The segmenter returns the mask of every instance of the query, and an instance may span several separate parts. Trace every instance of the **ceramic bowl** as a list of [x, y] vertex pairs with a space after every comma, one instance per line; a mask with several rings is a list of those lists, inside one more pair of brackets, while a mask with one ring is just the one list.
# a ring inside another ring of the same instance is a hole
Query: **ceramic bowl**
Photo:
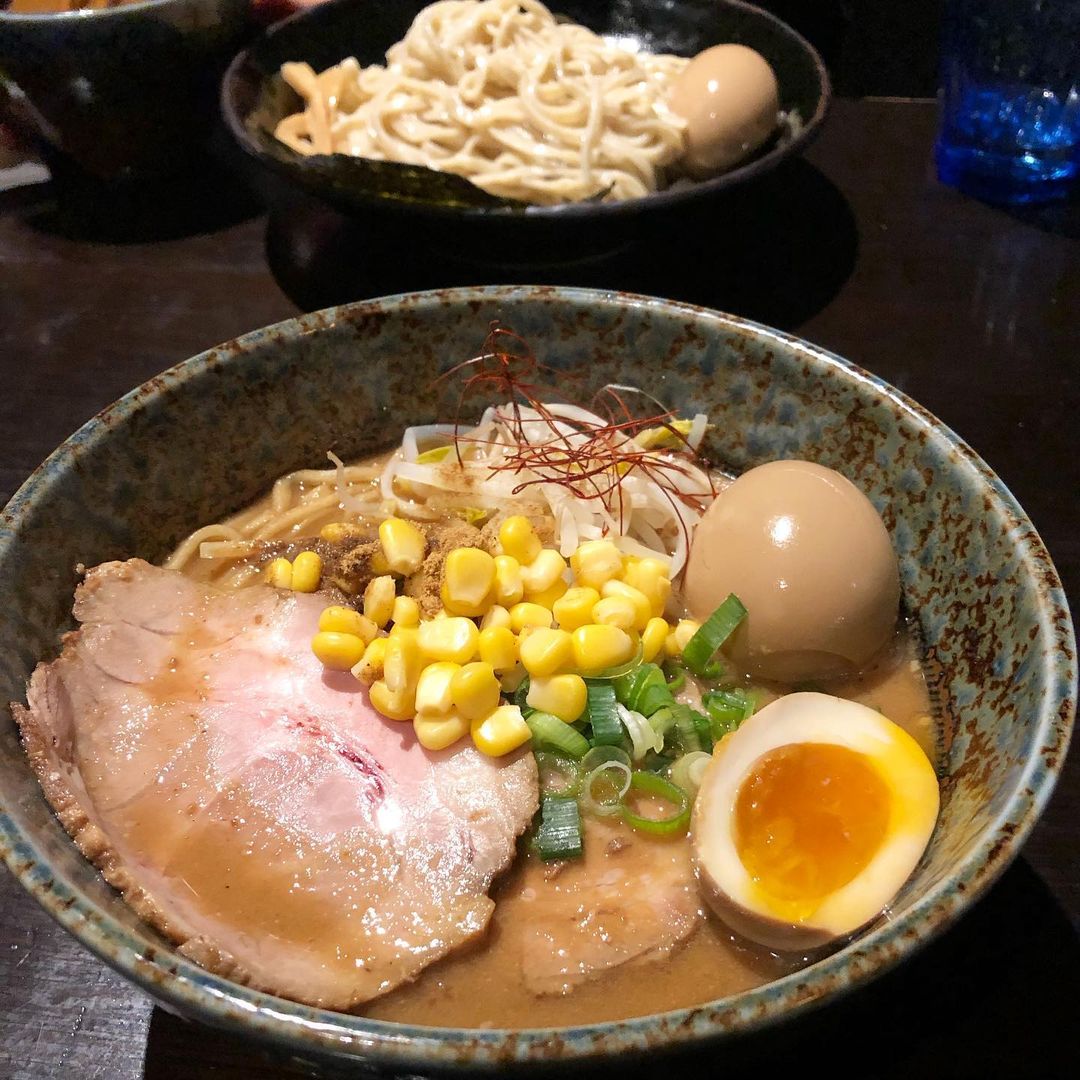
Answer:
[[903, 394], [832, 354], [768, 328], [688, 305], [623, 294], [567, 289], [493, 287], [397, 296], [323, 311], [263, 329], [189, 360], [144, 384], [85, 425], [33, 473], [0, 519], [0, 694], [18, 700], [35, 662], [56, 652], [59, 634], [69, 625], [76, 566], [136, 555], [159, 560], [194, 523], [215, 520], [255, 499], [281, 473], [322, 462], [329, 447], [348, 459], [397, 444], [403, 426], [452, 416], [457, 391], [434, 376], [477, 351], [496, 317], [526, 337], [543, 361], [596, 387], [614, 378], [639, 385], [679, 411], [706, 411], [715, 425], [705, 449], [715, 463], [735, 472], [774, 458], [804, 456], [838, 468], [865, 490], [883, 515], [899, 556], [905, 605], [918, 621], [944, 729], [941, 817], [927, 853], [883, 922], [834, 955], [761, 988], [672, 1013], [550, 1031], [459, 1030], [405, 1026], [313, 1009], [238, 986], [183, 959], [135, 917], [75, 849], [42, 797], [7, 716], [0, 727], [0, 846], [8, 866], [46, 909], [88, 947], [175, 1012], [286, 1047], [299, 1058], [331, 1057], [409, 1071], [551, 1063], [700, 1043], [783, 1020], [880, 975], [948, 925], [982, 894], [1016, 854], [1049, 796], [1067, 747], [1076, 693], [1073, 632], [1062, 588], [1040, 538], [1005, 486], [959, 438]]
[[516, 251], [533, 257], [537, 246], [560, 250], [610, 245], [637, 217], [716, 196], [777, 166], [782, 160], [802, 152], [823, 123], [830, 98], [829, 80], [820, 56], [799, 34], [773, 15], [738, 0], [688, 0], [674, 5], [667, 0], [561, 0], [551, 8], [595, 31], [634, 41], [643, 49], [690, 56], [713, 44], [732, 41], [750, 45], [767, 58], [777, 74], [782, 110], [796, 110], [802, 124], [735, 169], [712, 179], [614, 203], [576, 203], [553, 207], [516, 208], [441, 204], [421, 196], [411, 187], [380, 190], [358, 174], [355, 160], [343, 154], [306, 159], [278, 143], [270, 133], [278, 120], [296, 110], [300, 99], [276, 77], [282, 62], [304, 60], [320, 71], [353, 54], [362, 64], [382, 63], [387, 48], [402, 38], [425, 0], [328, 0], [265, 31], [229, 65], [222, 87], [222, 109], [229, 131], [252, 160], [283, 183], [264, 186], [272, 202], [300, 190], [353, 217], [375, 210], [380, 214], [425, 219], [425, 227], [449, 249], [482, 249], [491, 261], [509, 261]]

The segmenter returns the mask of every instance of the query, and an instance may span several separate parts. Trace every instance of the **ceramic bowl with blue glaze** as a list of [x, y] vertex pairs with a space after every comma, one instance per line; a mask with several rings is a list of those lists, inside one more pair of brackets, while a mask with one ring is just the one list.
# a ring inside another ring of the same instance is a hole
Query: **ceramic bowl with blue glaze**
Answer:
[[302, 316], [211, 350], [149, 381], [86, 424], [33, 473], [0, 518], [0, 694], [18, 701], [35, 662], [56, 653], [59, 636], [68, 626], [77, 565], [135, 556], [158, 561], [197, 522], [216, 520], [257, 498], [279, 474], [323, 461], [328, 447], [347, 459], [397, 445], [403, 427], [453, 416], [456, 390], [434, 376], [478, 350], [494, 318], [525, 336], [546, 365], [574, 372], [585, 390], [614, 379], [637, 384], [680, 412], [706, 411], [715, 424], [705, 450], [715, 464], [735, 472], [780, 457], [805, 457], [838, 469], [866, 491], [883, 515], [899, 556], [905, 605], [920, 625], [944, 734], [941, 817], [927, 852], [883, 922], [838, 952], [774, 983], [688, 1010], [573, 1028], [517, 1031], [420, 1028], [318, 1010], [238, 986], [183, 959], [131, 912], [76, 850], [41, 795], [9, 716], [0, 721], [0, 849], [9, 867], [52, 915], [93, 951], [176, 1012], [286, 1047], [300, 1059], [337, 1058], [368, 1066], [421, 1071], [559, 1062], [698, 1043], [771, 1024], [867, 982], [937, 934], [987, 889], [1018, 851], [1050, 794], [1067, 747], [1076, 696], [1075, 643], [1064, 594], [1043, 544], [1019, 505], [987, 466], [947, 428], [898, 391], [824, 350], [755, 324], [683, 304], [623, 294], [569, 289], [492, 287], [390, 297]]

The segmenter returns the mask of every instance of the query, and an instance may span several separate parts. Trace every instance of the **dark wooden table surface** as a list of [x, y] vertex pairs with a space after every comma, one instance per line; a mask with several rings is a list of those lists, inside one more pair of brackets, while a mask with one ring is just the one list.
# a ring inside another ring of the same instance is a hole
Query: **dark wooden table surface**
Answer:
[[[964, 436], [993, 466], [1027, 509], [1048, 545], [1075, 606], [1080, 596], [1080, 256], [1077, 203], [1011, 216], [938, 186], [929, 163], [936, 110], [928, 101], [841, 100], [809, 156], [705, 214], [667, 221], [614, 257], [561, 270], [541, 266], [518, 272], [483, 264], [483, 252], [431, 253], [421, 237], [377, 236], [310, 207], [292, 206], [267, 219], [219, 188], [192, 193], [186, 204], [147, 215], [140, 206], [59, 208], [51, 188], [38, 186], [0, 193], [0, 503], [53, 447], [102, 406], [155, 372], [236, 334], [330, 302], [432, 285], [529, 278], [618, 287], [697, 301], [790, 329], [876, 372], [911, 394]], [[913, 960], [866, 990], [786, 1028], [687, 1060], [679, 1068], [765, 1075], [815, 1059], [863, 1075], [1075, 1075], [1080, 1043], [1080, 755], [1074, 755], [1022, 857], [967, 918]], [[170, 1017], [90, 956], [49, 920], [9, 877], [0, 874], [0, 1078], [262, 1077], [299, 1075], [240, 1041]]]

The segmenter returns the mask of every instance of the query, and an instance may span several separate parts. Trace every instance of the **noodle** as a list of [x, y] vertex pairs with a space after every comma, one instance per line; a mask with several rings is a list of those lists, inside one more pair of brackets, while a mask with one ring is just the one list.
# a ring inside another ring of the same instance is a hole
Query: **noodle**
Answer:
[[285, 63], [280, 75], [304, 99], [304, 109], [279, 121], [274, 136], [303, 155], [336, 153], [413, 164], [463, 176], [490, 194], [544, 205], [587, 199], [621, 200], [649, 194], [664, 182], [663, 170], [683, 155], [685, 122], [667, 108], [667, 89], [689, 61], [673, 55], [630, 52], [579, 25], [559, 22], [538, 0], [443, 0], [420, 11], [405, 37], [386, 52], [386, 64], [363, 67], [352, 57], [317, 75], [307, 63]]

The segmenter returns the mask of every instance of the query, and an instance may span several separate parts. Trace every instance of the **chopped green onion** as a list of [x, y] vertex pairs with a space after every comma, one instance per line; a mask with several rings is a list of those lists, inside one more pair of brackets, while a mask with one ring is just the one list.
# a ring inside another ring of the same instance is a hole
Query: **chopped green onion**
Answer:
[[541, 793], [571, 797], [577, 795], [581, 785], [581, 767], [574, 759], [562, 754], [545, 751], [535, 751], [534, 755], [539, 773], [539, 784]]
[[583, 774], [590, 773], [603, 763], [610, 761], [618, 761], [629, 767], [631, 763], [630, 755], [623, 749], [617, 746], [598, 746], [589, 750], [580, 761], [580, 768]]
[[[581, 806], [593, 815], [603, 817], [616, 815], [620, 812], [622, 801], [630, 787], [631, 767], [618, 760], [609, 760], [601, 763], [585, 776], [580, 797]], [[609, 798], [597, 798], [594, 792], [594, 784], [601, 779], [611, 785]]]
[[711, 753], [714, 745], [711, 722], [709, 717], [693, 709], [692, 716], [701, 750], [705, 752]]
[[651, 715], [660, 709], [674, 704], [674, 698], [661, 673], [659, 683], [651, 683], [645, 686], [638, 699], [636, 710], [647, 717]]
[[616, 665], [590, 676], [589, 679], [612, 680], [617, 679], [632, 671], [641, 664], [643, 653], [643, 648], [639, 640], [637, 651], [634, 657], [622, 664]]
[[755, 711], [757, 703], [756, 698], [745, 690], [737, 689], [710, 691], [702, 695], [702, 704], [710, 718], [713, 738], [718, 739], [735, 730]]
[[635, 771], [630, 778], [630, 790], [657, 796], [672, 804], [673, 812], [665, 818], [653, 818], [640, 815], [630, 807], [624, 799], [622, 806], [622, 817], [634, 829], [656, 835], [670, 835], [684, 831], [689, 824], [691, 803], [690, 798], [684, 790], [658, 774], [646, 771]]
[[530, 687], [530, 677], [526, 674], [512, 695], [512, 702], [520, 707], [523, 711], [529, 707], [527, 703], [527, 697]]
[[583, 849], [580, 814], [577, 799], [547, 794], [541, 801], [541, 822], [535, 838], [535, 848], [541, 859], [546, 861], [560, 859], [580, 857]]
[[620, 704], [617, 708], [619, 717], [630, 738], [632, 749], [632, 756], [635, 761], [641, 761], [649, 751], [657, 752], [663, 748], [663, 736], [658, 734], [645, 716]]
[[654, 754], [650, 753], [641, 764], [642, 769], [650, 772], [665, 773], [673, 764], [675, 759], [665, 754]]
[[579, 760], [589, 749], [588, 740], [571, 726], [552, 714], [537, 711], [533, 711], [524, 718], [532, 736], [535, 749], [557, 751]]
[[670, 779], [693, 798], [700, 787], [704, 771], [712, 760], [712, 755], [701, 751], [695, 751], [678, 758], [670, 768]]
[[648, 716], [660, 708], [671, 704], [674, 700], [662, 670], [658, 665], [651, 663], [643, 663], [633, 671], [615, 681], [615, 692], [620, 703], [632, 710]]
[[587, 680], [587, 716], [592, 729], [592, 745], [621, 745], [625, 740], [626, 734], [617, 712], [616, 690], [610, 682]]
[[698, 751], [711, 752], [713, 743], [709, 718], [683, 704], [675, 704], [670, 709], [673, 719], [673, 743], [683, 754]]
[[735, 594], [730, 594], [712, 614], [687, 643], [682, 653], [683, 661], [694, 674], [703, 675], [707, 667], [715, 654], [747, 615], [746, 609]]
[[686, 670], [682, 665], [672, 661], [664, 664], [664, 672], [667, 679], [668, 688], [673, 694], [677, 693], [684, 688], [686, 681]]

